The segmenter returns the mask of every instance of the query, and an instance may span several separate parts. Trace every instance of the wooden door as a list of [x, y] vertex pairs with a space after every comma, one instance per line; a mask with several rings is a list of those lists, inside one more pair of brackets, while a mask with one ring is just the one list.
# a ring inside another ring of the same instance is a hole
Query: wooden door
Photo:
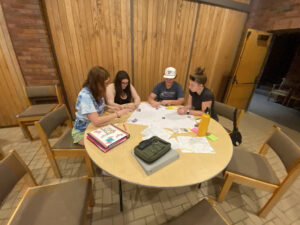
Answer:
[[243, 44], [239, 58], [235, 68], [234, 73], [231, 80], [225, 96], [225, 103], [241, 109], [245, 109], [248, 105], [257, 82], [259, 77], [259, 75], [272, 39], [272, 34], [266, 32], [250, 29], [248, 29]]

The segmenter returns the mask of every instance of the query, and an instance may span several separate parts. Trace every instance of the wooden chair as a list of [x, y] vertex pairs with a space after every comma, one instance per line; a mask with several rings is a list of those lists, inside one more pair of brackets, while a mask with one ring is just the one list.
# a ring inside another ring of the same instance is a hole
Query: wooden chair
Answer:
[[[56, 85], [52, 85], [54, 86], [36, 86], [26, 87], [24, 91], [27, 97], [26, 99], [25, 99], [29, 106], [28, 108], [27, 108], [16, 116], [17, 118], [18, 123], [25, 137], [29, 138], [31, 140], [33, 139], [31, 134], [29, 131], [28, 126], [34, 125], [34, 122], [40, 120], [42, 116], [46, 115], [48, 113], [58, 107], [63, 103], [61, 93], [58, 86]], [[54, 98], [56, 96], [58, 104], [36, 104], [32, 105], [31, 101], [35, 102], [38, 100], [50, 100]]]
[[[234, 115], [236, 108], [232, 106], [216, 101], [214, 103], [214, 107], [215, 113], [232, 121], [233, 123], [234, 121]], [[238, 126], [240, 121], [244, 113], [244, 110], [242, 109], [237, 109], [237, 113], [236, 120], [237, 128]], [[225, 127], [228, 133], [230, 133], [233, 131]]]
[[293, 89], [290, 96], [289, 95], [289, 99], [287, 105], [288, 107], [290, 104], [292, 100], [293, 102], [294, 106], [296, 102], [299, 101], [300, 101], [300, 84], [299, 82], [296, 86], [295, 84], [295, 88], [293, 88]]
[[269, 92], [268, 98], [268, 102], [269, 100], [272, 96], [276, 96], [276, 99], [279, 95], [280, 96], [284, 97], [283, 104], [284, 105], [286, 104], [288, 96], [289, 96], [292, 90], [292, 86], [291, 82], [286, 79], [287, 78], [282, 78], [282, 82], [279, 84], [273, 84], [272, 88]]
[[14, 187], [18, 181], [24, 177], [30, 186], [25, 192], [19, 204], [9, 220], [8, 225], [21, 225], [25, 224], [36, 225], [46, 225], [85, 224], [88, 205], [93, 206], [94, 202], [92, 191], [92, 184], [91, 179], [84, 177], [73, 181], [55, 184], [41, 186], [37, 186], [36, 182], [27, 166], [17, 153], [15, 151], [11, 151], [0, 163], [0, 203], [4, 200]]
[[[71, 117], [65, 105], [64, 105], [55, 110], [49, 113], [40, 120], [35, 122], [41, 141], [56, 177], [61, 178], [61, 174], [58, 168], [55, 158], [58, 157], [84, 157], [85, 161], [85, 164], [87, 171], [89, 177], [93, 177], [93, 171], [91, 161], [84, 147], [78, 144], [73, 144], [73, 139], [71, 134], [72, 130], [72, 124]], [[66, 124], [68, 128], [64, 133], [53, 146], [51, 146], [48, 139], [53, 131], [57, 128], [62, 124]]]
[[219, 213], [215, 207], [215, 203], [211, 200], [204, 199], [186, 211], [181, 215], [174, 219], [166, 223], [166, 225], [182, 225], [186, 224], [191, 225], [229, 225], [230, 223]]
[[[297, 177], [300, 173], [300, 148], [285, 134], [277, 127], [275, 127], [275, 131], [267, 140], [260, 149], [259, 154], [254, 153], [240, 149], [239, 151], [234, 151], [233, 156], [225, 172], [225, 183], [218, 197], [218, 201], [221, 202], [225, 197], [233, 182], [250, 186], [273, 192], [272, 196], [259, 212], [258, 215], [262, 217], [266, 216], [280, 199], [280, 198]], [[264, 156], [271, 147], [281, 160], [285, 167], [288, 174], [281, 183]]]

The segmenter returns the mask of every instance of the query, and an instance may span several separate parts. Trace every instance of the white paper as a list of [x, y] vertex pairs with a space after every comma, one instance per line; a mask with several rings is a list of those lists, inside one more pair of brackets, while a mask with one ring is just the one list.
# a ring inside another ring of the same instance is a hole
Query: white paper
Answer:
[[127, 121], [127, 123], [131, 123], [136, 124], [150, 126], [150, 125], [158, 127], [175, 129], [184, 128], [193, 128], [195, 125], [195, 120], [193, 116], [187, 115], [178, 115], [176, 109], [168, 109], [168, 107], [161, 106], [157, 108], [153, 108], [150, 104], [146, 103], [141, 103], [138, 108], [138, 109], [135, 110]]
[[146, 136], [143, 137], [143, 140], [145, 140], [152, 137], [153, 136], [157, 136], [166, 141], [168, 141], [169, 138], [172, 134], [173, 133], [163, 128], [159, 127], [157, 127], [152, 125], [142, 131], [142, 134]]
[[177, 139], [179, 143], [181, 151], [185, 153], [215, 153], [214, 149], [212, 148], [206, 138], [207, 137], [198, 137], [182, 136], [178, 136]]

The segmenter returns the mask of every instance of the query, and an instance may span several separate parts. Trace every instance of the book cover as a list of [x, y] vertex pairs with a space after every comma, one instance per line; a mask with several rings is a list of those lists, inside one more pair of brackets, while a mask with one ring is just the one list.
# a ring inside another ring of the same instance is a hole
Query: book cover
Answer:
[[134, 150], [131, 151], [133, 155], [141, 166], [143, 168], [147, 175], [150, 175], [162, 168], [166, 166], [179, 158], [179, 153], [172, 149], [169, 151], [163, 156], [154, 162], [150, 164], [148, 164], [146, 163], [137, 156], [134, 154]]
[[106, 152], [116, 146], [128, 139], [130, 135], [126, 132], [115, 126], [110, 124], [110, 125], [105, 126], [88, 133], [87, 139], [89, 140], [93, 143], [99, 148], [103, 151]]

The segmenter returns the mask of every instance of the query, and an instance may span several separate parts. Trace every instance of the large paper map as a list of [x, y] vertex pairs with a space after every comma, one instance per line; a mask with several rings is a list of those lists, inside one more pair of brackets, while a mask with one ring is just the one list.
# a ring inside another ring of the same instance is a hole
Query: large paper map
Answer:
[[158, 108], [153, 108], [150, 104], [146, 103], [141, 103], [137, 109], [135, 110], [127, 121], [127, 123], [131, 123], [136, 124], [150, 126], [157, 126], [163, 128], [169, 128], [173, 129], [180, 128], [194, 128], [196, 122], [193, 116], [187, 115], [178, 115], [175, 107], [167, 107], [161, 106]]

